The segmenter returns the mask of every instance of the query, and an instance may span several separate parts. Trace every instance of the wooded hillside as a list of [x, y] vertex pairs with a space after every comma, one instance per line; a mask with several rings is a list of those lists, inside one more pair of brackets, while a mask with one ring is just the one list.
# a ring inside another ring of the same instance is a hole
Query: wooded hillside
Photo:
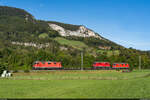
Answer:
[[[142, 58], [142, 68], [150, 68], [150, 53], [148, 52], [141, 51], [130, 48], [130, 49], [126, 48], [111, 41], [107, 40], [108, 41], [97, 39], [99, 38], [87, 37], [86, 38], [80, 37], [73, 37], [75, 36], [68, 37], [64, 37], [60, 36], [58, 32], [50, 29], [47, 23], [51, 22], [52, 23], [58, 24], [63, 27], [69, 30], [75, 30], [80, 26], [76, 25], [64, 24], [63, 23], [48, 21], [50, 22], [39, 20], [34, 19], [32, 15], [25, 11], [21, 9], [11, 7], [1, 6], [0, 7], [0, 70], [4, 68], [6, 68], [10, 70], [30, 70], [34, 61], [40, 60], [45, 61], [43, 60], [54, 61], [61, 61], [64, 67], [80, 67], [80, 61], [81, 63], [80, 54], [82, 50], [84, 54], [84, 67], [91, 67], [92, 63], [96, 61], [107, 61], [112, 63], [119, 62], [126, 62], [130, 64], [132, 69], [133, 68], [137, 68], [138, 66], [138, 60], [139, 54]], [[59, 41], [64, 42], [62, 41], [69, 42], [69, 44], [63, 44]], [[105, 47], [110, 47], [110, 49], [101, 49]], [[78, 43], [79, 47], [73, 44]], [[55, 38], [59, 37], [60, 37], [59, 40]], [[42, 45], [42, 48], [39, 47], [39, 45]], [[18, 42], [15, 44], [13, 44], [13, 42]], [[17, 44], [19, 41], [20, 45], [18, 44]], [[47, 43], [49, 45], [46, 47]], [[31, 45], [26, 45], [26, 44], [30, 44]], [[37, 46], [32, 46], [32, 45], [36, 45]]]

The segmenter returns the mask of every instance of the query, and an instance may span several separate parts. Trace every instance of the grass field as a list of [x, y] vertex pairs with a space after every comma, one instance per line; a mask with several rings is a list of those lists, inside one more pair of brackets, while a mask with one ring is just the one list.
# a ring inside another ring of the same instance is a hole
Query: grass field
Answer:
[[77, 49], [80, 49], [88, 47], [87, 45], [82, 42], [78, 41], [70, 40], [65, 39], [65, 38], [58, 37], [54, 39], [59, 43], [63, 45], [66, 45], [71, 46]]
[[114, 51], [110, 50], [98, 50], [95, 52], [102, 54], [105, 52], [108, 57], [112, 56], [114, 54], [115, 55], [119, 55], [120, 53], [120, 51], [118, 50], [112, 50]]
[[39, 72], [21, 73], [14, 73], [12, 78], [5, 79], [3, 78], [0, 79], [0, 98], [150, 98], [150, 70], [135, 71], [127, 73], [123, 73], [114, 71], [108, 71], [104, 70], [106, 71], [43, 71]]

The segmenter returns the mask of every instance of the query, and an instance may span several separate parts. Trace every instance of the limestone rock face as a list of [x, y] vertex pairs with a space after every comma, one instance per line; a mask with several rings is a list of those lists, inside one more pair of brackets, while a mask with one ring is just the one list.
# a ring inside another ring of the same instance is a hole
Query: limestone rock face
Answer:
[[67, 30], [60, 26], [55, 24], [49, 23], [48, 22], [49, 27], [58, 32], [60, 32], [58, 33], [62, 36], [73, 36], [86, 37], [93, 37], [102, 39], [102, 37], [101, 36], [97, 34], [93, 31], [89, 29], [84, 26], [79, 26], [79, 29], [75, 31]]

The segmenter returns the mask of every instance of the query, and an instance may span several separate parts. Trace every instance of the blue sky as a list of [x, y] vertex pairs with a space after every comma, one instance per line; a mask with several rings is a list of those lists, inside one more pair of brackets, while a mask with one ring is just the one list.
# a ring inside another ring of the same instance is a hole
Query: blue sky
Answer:
[[150, 50], [150, 0], [0, 0], [0, 5], [10, 6], [24, 9], [30, 13], [37, 19], [55, 21], [67, 23], [80, 25], [84, 25], [89, 28], [100, 34], [102, 36], [113, 41], [126, 47], [132, 47], [136, 49], [145, 50]]

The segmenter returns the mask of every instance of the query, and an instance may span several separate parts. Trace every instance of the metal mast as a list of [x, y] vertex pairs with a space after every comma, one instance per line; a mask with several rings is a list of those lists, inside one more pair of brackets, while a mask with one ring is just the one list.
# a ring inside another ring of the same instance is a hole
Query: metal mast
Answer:
[[81, 70], [83, 70], [83, 52], [81, 50]]
[[139, 70], [141, 70], [141, 56], [139, 56]]

